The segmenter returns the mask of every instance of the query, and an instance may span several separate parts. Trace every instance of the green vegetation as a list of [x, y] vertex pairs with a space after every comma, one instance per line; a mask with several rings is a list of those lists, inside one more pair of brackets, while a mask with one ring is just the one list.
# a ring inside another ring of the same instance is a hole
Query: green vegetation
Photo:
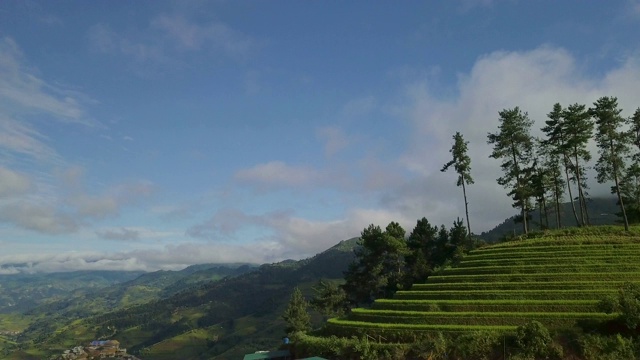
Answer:
[[602, 342], [616, 349], [603, 349], [596, 356], [594, 335], [584, 335], [593, 331], [614, 332], [623, 324], [634, 332], [640, 323], [640, 234], [637, 227], [627, 231], [617, 227], [586, 227], [578, 230], [563, 230], [532, 233], [521, 239], [471, 250], [454, 264], [439, 269], [423, 283], [415, 284], [409, 289], [396, 291], [392, 298], [378, 298], [367, 308], [356, 308], [343, 317], [330, 319], [323, 330], [299, 339], [301, 350], [318, 341], [317, 336], [335, 336], [351, 340], [368, 339], [381, 345], [397, 344], [405, 356], [420, 351], [435, 355], [434, 351], [419, 350], [426, 342], [431, 344], [441, 337], [447, 354], [455, 359], [472, 358], [494, 358], [506, 351], [516, 359], [561, 359], [566, 351], [588, 358], [596, 359], [635, 351], [635, 343], [627, 338], [602, 338]]
[[295, 332], [305, 332], [310, 330], [311, 320], [307, 310], [309, 304], [304, 298], [299, 288], [295, 286], [290, 301], [284, 313], [283, 318], [287, 323], [287, 327], [286, 330], [288, 334]]

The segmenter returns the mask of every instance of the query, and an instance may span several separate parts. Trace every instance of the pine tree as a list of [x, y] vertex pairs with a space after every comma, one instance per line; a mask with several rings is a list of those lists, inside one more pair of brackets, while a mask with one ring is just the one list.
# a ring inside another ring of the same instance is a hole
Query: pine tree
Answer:
[[397, 222], [391, 222], [383, 233], [380, 227], [372, 224], [363, 230], [359, 242], [360, 247], [356, 252], [356, 258], [345, 274], [346, 283], [342, 286], [350, 300], [356, 304], [369, 303], [378, 298], [384, 298], [392, 296], [404, 282], [405, 276], [405, 257], [407, 253], [407, 244], [404, 238], [405, 232]]
[[628, 119], [630, 127], [629, 132], [629, 136], [634, 148], [634, 152], [631, 158], [632, 163], [626, 170], [620, 185], [621, 189], [621, 196], [624, 202], [627, 217], [630, 224], [640, 223], [640, 108], [637, 108], [633, 116]]
[[316, 294], [310, 302], [311, 306], [326, 317], [331, 317], [340, 316], [344, 314], [347, 306], [346, 295], [343, 289], [334, 282], [321, 279], [314, 288]]
[[287, 323], [287, 329], [286, 327], [287, 334], [291, 334], [295, 332], [307, 332], [310, 328], [311, 321], [307, 309], [309, 305], [298, 287], [295, 287], [291, 296], [290, 301], [282, 317]]
[[629, 152], [629, 146], [631, 139], [628, 132], [623, 131], [621, 128], [625, 123], [625, 119], [620, 116], [622, 110], [618, 108], [617, 98], [613, 97], [602, 97], [594, 103], [594, 107], [589, 109], [589, 113], [594, 117], [597, 127], [595, 138], [599, 151], [599, 158], [595, 166], [597, 173], [597, 179], [599, 183], [603, 183], [607, 181], [613, 180], [615, 185], [612, 189], [617, 196], [623, 219], [625, 230], [629, 230], [628, 221], [621, 192], [620, 183], [622, 176], [622, 172], [625, 168], [625, 157]]
[[[577, 225], [580, 223], [573, 198], [571, 183], [571, 178], [569, 174], [571, 168], [569, 159], [568, 150], [566, 144], [566, 136], [564, 130], [565, 129], [563, 115], [565, 111], [559, 103], [555, 103], [552, 111], [547, 115], [548, 119], [545, 121], [546, 126], [541, 129], [546, 135], [544, 142], [544, 146], [549, 149], [550, 155], [562, 160], [568, 194], [571, 202], [572, 211]], [[561, 206], [559, 197], [556, 197], [556, 210], [557, 222], [559, 229], [561, 226], [560, 212]], [[559, 194], [559, 192], [556, 187], [556, 193]]]
[[[543, 206], [546, 210], [545, 211], [546, 224], [549, 228], [548, 212], [554, 213], [556, 226], [557, 228], [561, 228], [561, 205], [564, 193], [564, 188], [565, 184], [560, 163], [561, 156], [547, 140], [539, 141], [537, 146], [539, 163], [539, 171], [538, 175], [542, 183], [538, 189], [538, 193], [543, 196]], [[549, 211], [547, 204], [547, 194], [550, 194], [549, 201], [553, 206], [553, 210]], [[540, 194], [540, 187], [544, 188], [543, 194]]]
[[573, 178], [576, 182], [578, 193], [578, 201], [580, 212], [580, 216], [578, 225], [586, 227], [588, 218], [585, 193], [585, 173], [584, 164], [591, 160], [591, 155], [587, 148], [588, 141], [592, 138], [594, 124], [588, 111], [585, 105], [573, 104], [568, 107], [562, 114], [563, 120], [563, 132], [565, 136], [564, 147], [564, 151], [567, 155], [573, 174]]
[[466, 185], [473, 184], [474, 181], [470, 174], [471, 167], [470, 166], [471, 161], [467, 153], [467, 146], [468, 142], [465, 142], [462, 134], [458, 132], [453, 136], [454, 143], [450, 151], [453, 157], [453, 159], [446, 163], [441, 170], [442, 172], [446, 171], [453, 165], [458, 177], [456, 184], [458, 187], [462, 186], [465, 206], [465, 210], [468, 234], [469, 239], [471, 239], [471, 230], [469, 218], [468, 203], [466, 192]]
[[531, 175], [531, 167], [533, 151], [533, 139], [529, 132], [534, 122], [529, 119], [528, 115], [517, 107], [499, 112], [500, 117], [499, 133], [488, 133], [488, 143], [494, 146], [490, 158], [502, 159], [501, 167], [505, 175], [497, 179], [499, 184], [510, 190], [508, 194], [515, 200], [513, 206], [520, 209], [523, 226], [523, 231], [526, 235], [529, 229], [528, 220], [530, 208], [531, 188], [527, 176]]
[[407, 278], [405, 283], [407, 287], [417, 281], [424, 281], [429, 274], [432, 268], [431, 260], [436, 251], [436, 241], [438, 229], [436, 226], [432, 226], [427, 219], [424, 217], [417, 221], [416, 225], [410, 234], [407, 240], [408, 253], [406, 257], [406, 263], [408, 270]]

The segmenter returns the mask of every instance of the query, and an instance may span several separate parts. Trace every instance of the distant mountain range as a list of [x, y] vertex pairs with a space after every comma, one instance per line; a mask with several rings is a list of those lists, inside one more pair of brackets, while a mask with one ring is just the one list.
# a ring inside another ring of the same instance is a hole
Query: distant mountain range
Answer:
[[[22, 288], [22, 296], [29, 296], [49, 278], [52, 294], [48, 299], [44, 294], [20, 309], [8, 307], [4, 316], [0, 313], [0, 331], [10, 318], [27, 325], [16, 339], [20, 345], [0, 341], [0, 350], [16, 359], [57, 353], [75, 344], [80, 345], [99, 338], [118, 339], [127, 350], [144, 358], [163, 359], [240, 358], [244, 353], [266, 348], [277, 347], [284, 333], [284, 322], [280, 317], [295, 286], [301, 286], [308, 295], [312, 295], [312, 286], [321, 278], [339, 280], [353, 258], [357, 239], [349, 239], [311, 258], [298, 261], [289, 260], [278, 263], [259, 266], [196, 265], [180, 271], [164, 271], [142, 274], [118, 272], [105, 274], [88, 272], [79, 273], [20, 275], [12, 279], [13, 289]], [[8, 283], [8, 277], [0, 280], [0, 290], [4, 290], [3, 280]], [[62, 295], [63, 289], [71, 289], [66, 297]], [[185, 344], [184, 337], [194, 338]], [[82, 286], [83, 281], [95, 287]], [[25, 350], [15, 352], [19, 346]]]

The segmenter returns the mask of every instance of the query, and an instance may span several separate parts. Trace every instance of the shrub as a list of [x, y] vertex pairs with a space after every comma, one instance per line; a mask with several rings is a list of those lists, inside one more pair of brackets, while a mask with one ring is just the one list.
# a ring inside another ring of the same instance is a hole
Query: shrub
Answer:
[[516, 333], [516, 343], [525, 357], [539, 358], [562, 359], [562, 348], [554, 344], [549, 332], [539, 321], [530, 321], [530, 322], [517, 328]]
[[497, 358], [497, 353], [501, 343], [502, 337], [501, 333], [485, 331], [475, 331], [470, 333], [464, 334], [457, 338], [453, 347], [454, 356], [461, 359], [467, 359], [488, 360]]
[[634, 347], [633, 340], [625, 338], [618, 334], [619, 335], [613, 336], [583, 335], [578, 341], [580, 345], [580, 349], [585, 360], [629, 360], [636, 359], [634, 352]]
[[420, 341], [415, 343], [411, 348], [410, 357], [420, 359], [437, 359], [446, 358], [448, 354], [448, 346], [449, 342], [447, 337], [441, 332], [437, 332], [424, 338]]
[[630, 330], [635, 330], [640, 324], [640, 285], [633, 283], [625, 283], [619, 290], [617, 297], [610, 296], [603, 299], [599, 304], [599, 309], [607, 313], [620, 312], [620, 318]]

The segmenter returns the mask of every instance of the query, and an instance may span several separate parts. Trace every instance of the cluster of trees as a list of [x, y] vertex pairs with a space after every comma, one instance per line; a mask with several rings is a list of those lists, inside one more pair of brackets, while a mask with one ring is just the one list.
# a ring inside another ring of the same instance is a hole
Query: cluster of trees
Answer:
[[575, 220], [580, 227], [589, 225], [587, 206], [588, 189], [586, 176], [587, 164], [592, 157], [587, 144], [594, 139], [598, 148], [598, 158], [595, 165], [598, 183], [613, 182], [612, 193], [617, 195], [621, 219], [627, 231], [629, 223], [640, 223], [640, 113], [639, 107], [630, 118], [623, 118], [616, 97], [601, 97], [589, 109], [585, 105], [575, 104], [564, 107], [558, 103], [554, 105], [542, 130], [545, 136], [541, 140], [530, 135], [533, 122], [519, 107], [499, 111], [499, 127], [497, 133], [488, 133], [488, 144], [493, 145], [493, 151], [490, 157], [501, 160], [503, 175], [496, 181], [509, 190], [508, 194], [514, 201], [513, 206], [521, 211], [518, 220], [522, 222], [524, 234], [530, 230], [530, 214], [535, 207], [539, 209], [541, 227], [550, 226], [549, 214], [555, 215], [555, 224], [559, 229], [562, 225], [560, 208], [565, 192], [569, 195]]
[[452, 261], [456, 255], [468, 250], [474, 246], [474, 241], [469, 237], [467, 229], [461, 220], [457, 219], [449, 230], [443, 224], [439, 227], [430, 224], [426, 218], [419, 219], [414, 229], [407, 238], [404, 230], [397, 222], [391, 222], [384, 231], [380, 227], [373, 224], [363, 230], [359, 241], [360, 246], [356, 251], [356, 258], [345, 274], [345, 283], [342, 287], [350, 304], [356, 305], [369, 303], [378, 298], [389, 298], [399, 289], [408, 289], [416, 281], [424, 281], [432, 271]]
[[320, 281], [315, 288], [315, 297], [308, 303], [299, 289], [295, 288], [283, 317], [288, 324], [287, 333], [310, 330], [311, 320], [307, 312], [309, 305], [326, 317], [340, 316], [354, 306], [371, 304], [377, 298], [391, 298], [398, 289], [409, 289], [414, 282], [425, 280], [430, 273], [453, 263], [465, 252], [479, 245], [479, 241], [471, 237], [462, 220], [457, 219], [449, 230], [444, 226], [431, 225], [425, 217], [419, 220], [408, 238], [404, 229], [396, 222], [392, 222], [383, 230], [378, 226], [372, 224], [363, 230], [356, 251], [356, 257], [345, 273], [345, 283], [340, 285], [326, 280]]

